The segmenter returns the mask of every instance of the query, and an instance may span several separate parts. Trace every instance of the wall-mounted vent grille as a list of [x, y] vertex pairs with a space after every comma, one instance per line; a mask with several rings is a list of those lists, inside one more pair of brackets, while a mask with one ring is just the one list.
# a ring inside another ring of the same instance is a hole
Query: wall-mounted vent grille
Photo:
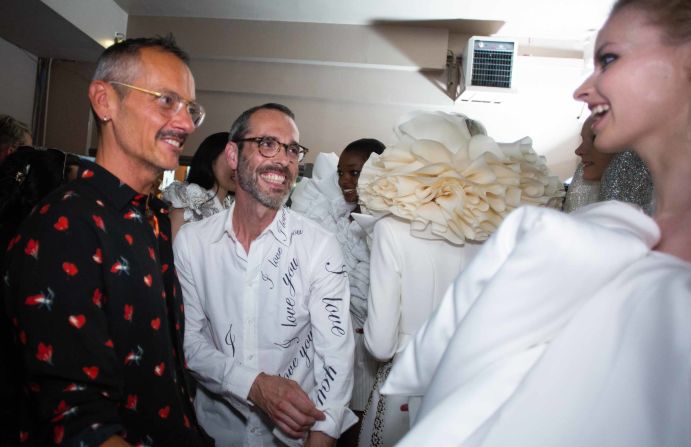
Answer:
[[511, 42], [498, 42], [478, 40], [474, 42], [474, 55], [472, 67], [471, 84], [478, 86], [510, 88], [512, 79], [513, 51], [515, 45]]
[[501, 102], [501, 94], [513, 92], [513, 72], [517, 51], [517, 44], [514, 40], [488, 37], [482, 37], [474, 36], [469, 39], [464, 56], [464, 74], [465, 90], [461, 96], [461, 100], [467, 100], [479, 102]]

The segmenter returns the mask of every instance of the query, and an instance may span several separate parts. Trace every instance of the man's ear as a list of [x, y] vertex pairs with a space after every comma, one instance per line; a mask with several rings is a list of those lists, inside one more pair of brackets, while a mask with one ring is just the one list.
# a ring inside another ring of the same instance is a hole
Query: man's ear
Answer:
[[239, 159], [239, 149], [236, 143], [230, 140], [226, 145], [224, 150], [226, 159], [229, 165], [233, 170], [237, 170]]
[[106, 81], [98, 80], [94, 80], [89, 84], [88, 94], [91, 105], [96, 114], [101, 121], [107, 121], [112, 118], [113, 110], [113, 100], [110, 87]]

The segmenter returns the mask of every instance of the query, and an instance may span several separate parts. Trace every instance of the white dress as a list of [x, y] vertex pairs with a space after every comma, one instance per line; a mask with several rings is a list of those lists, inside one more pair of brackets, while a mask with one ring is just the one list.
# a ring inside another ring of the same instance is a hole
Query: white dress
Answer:
[[606, 202], [583, 207], [569, 215], [525, 206], [510, 215], [450, 290], [437, 311], [398, 358], [383, 390], [385, 394], [424, 395], [417, 420], [400, 446], [439, 445], [488, 446], [691, 446], [691, 264], [651, 249], [660, 238], [655, 222], [633, 207], [619, 202]]
[[316, 158], [312, 179], [303, 179], [296, 187], [291, 196], [291, 208], [317, 222], [324, 228], [335, 234], [343, 253], [350, 286], [350, 310], [355, 338], [354, 384], [350, 409], [363, 412], [373, 385], [379, 363], [366, 350], [363, 343], [363, 328], [367, 313], [367, 299], [369, 291], [370, 255], [365, 233], [358, 223], [350, 220], [350, 214], [356, 205], [346, 203], [337, 181], [337, 170], [338, 156], [333, 153], [321, 153]]
[[229, 208], [233, 201], [232, 197], [228, 196], [221, 202], [216, 196], [215, 191], [207, 190], [194, 183], [176, 182], [172, 182], [163, 192], [163, 197], [174, 209], [184, 209], [184, 223], [197, 221], [215, 214], [225, 209]]
[[[411, 235], [411, 225], [409, 221], [390, 215], [379, 219], [374, 226], [370, 271], [370, 295], [367, 320], [365, 324], [365, 345], [372, 354], [381, 361], [389, 361], [404, 348], [411, 338], [435, 310], [453, 279], [464, 269], [479, 249], [479, 244], [467, 243], [463, 246], [453, 244], [445, 240], [422, 239]], [[393, 398], [380, 396], [378, 386], [382, 384], [390, 367], [388, 363], [380, 369], [360, 434], [360, 446], [392, 446], [409, 430], [409, 409], [413, 411], [414, 403], [409, 403], [407, 397]]]

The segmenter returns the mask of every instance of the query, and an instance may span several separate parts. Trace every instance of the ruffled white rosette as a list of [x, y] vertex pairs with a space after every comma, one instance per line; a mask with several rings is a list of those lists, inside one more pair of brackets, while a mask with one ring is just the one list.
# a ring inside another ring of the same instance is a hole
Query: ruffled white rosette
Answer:
[[[512, 143], [498, 143], [484, 133], [482, 126], [462, 115], [439, 112], [418, 112], [403, 120], [396, 130], [398, 140], [396, 144], [387, 148], [381, 155], [373, 154], [364, 166], [357, 186], [363, 212], [377, 218], [390, 213], [411, 222], [411, 232], [414, 236], [429, 239], [444, 239], [462, 246], [467, 240], [484, 241], [494, 232], [506, 215], [519, 206], [527, 204], [560, 207], [565, 191], [558, 177], [551, 175], [544, 158], [534, 152], [531, 139], [526, 137]], [[472, 135], [468, 128], [474, 128], [479, 134]]]

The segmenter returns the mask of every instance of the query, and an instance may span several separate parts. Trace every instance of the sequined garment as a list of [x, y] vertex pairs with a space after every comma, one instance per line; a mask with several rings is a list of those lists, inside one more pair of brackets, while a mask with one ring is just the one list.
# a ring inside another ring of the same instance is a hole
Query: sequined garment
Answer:
[[597, 202], [600, 189], [600, 181], [588, 181], [583, 179], [583, 168], [582, 163], [579, 163], [565, 197], [563, 211], [569, 213], [581, 207], [591, 203]]
[[654, 211], [654, 203], [653, 184], [651, 175], [644, 163], [634, 151], [627, 151], [616, 154], [604, 172], [601, 181], [599, 196], [599, 201], [616, 200], [632, 203], [641, 207], [646, 214], [652, 215]]

